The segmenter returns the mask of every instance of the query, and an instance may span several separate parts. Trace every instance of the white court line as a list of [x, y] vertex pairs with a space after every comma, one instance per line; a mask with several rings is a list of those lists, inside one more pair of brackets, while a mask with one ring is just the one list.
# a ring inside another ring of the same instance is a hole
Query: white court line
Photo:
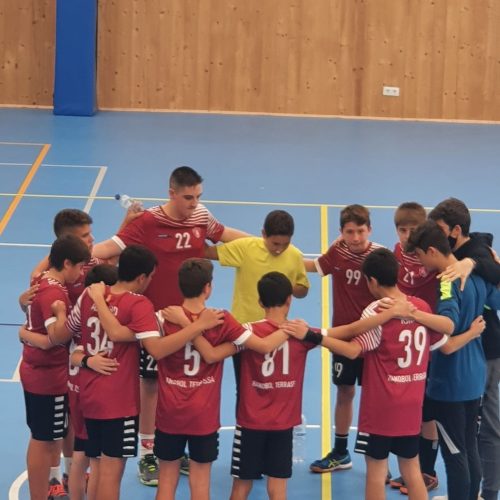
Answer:
[[22, 356], [20, 356], [20, 357], [15, 370], [12, 377], [12, 381], [15, 382], [19, 382], [20, 380], [20, 365], [22, 361]]
[[16, 142], [4, 141], [0, 141], [0, 145], [5, 145], [24, 146], [43, 146], [46, 144], [44, 143], [40, 143], [20, 142]]
[[49, 248], [52, 246], [49, 244], [41, 244], [21, 243], [0, 243], [0, 246], [11, 247], [28, 247], [45, 248]]
[[9, 490], [9, 495], [8, 500], [18, 500], [19, 498], [19, 491], [23, 483], [27, 480], [28, 476], [27, 471], [25, 470], [15, 479], [11, 486]]
[[[72, 168], [91, 168], [95, 169], [102, 168], [102, 165], [90, 165], [68, 164], [54, 164], [42, 163], [41, 166], [46, 167]], [[4, 162], [0, 162], [0, 166], [31, 166], [31, 163]]]
[[102, 166], [100, 168], [93, 186], [86, 203], [83, 209], [84, 212], [89, 213], [102, 183], [108, 167]]

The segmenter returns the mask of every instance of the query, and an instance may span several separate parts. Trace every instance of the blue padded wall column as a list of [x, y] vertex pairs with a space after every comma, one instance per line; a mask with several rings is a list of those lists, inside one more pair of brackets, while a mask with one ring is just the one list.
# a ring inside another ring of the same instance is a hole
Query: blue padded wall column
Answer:
[[94, 114], [96, 110], [96, 55], [97, 43], [96, 39], [97, 29], [97, 0], [57, 0], [56, 29], [56, 52], [54, 90], [54, 114], [89, 116]]

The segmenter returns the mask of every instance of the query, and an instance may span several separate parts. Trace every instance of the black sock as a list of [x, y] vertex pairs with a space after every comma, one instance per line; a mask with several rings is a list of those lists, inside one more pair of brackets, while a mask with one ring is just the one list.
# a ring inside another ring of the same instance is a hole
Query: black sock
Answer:
[[425, 438], [421, 436], [419, 443], [419, 458], [421, 470], [422, 472], [430, 475], [436, 477], [436, 472], [434, 468], [437, 457], [438, 449], [438, 440], [430, 440]]
[[481, 493], [481, 498], [485, 500], [497, 500], [498, 498], [498, 491], [491, 490], [487, 490], [483, 489]]
[[339, 434], [335, 434], [334, 448], [337, 454], [344, 455], [347, 453], [348, 438], [348, 434], [344, 435]]

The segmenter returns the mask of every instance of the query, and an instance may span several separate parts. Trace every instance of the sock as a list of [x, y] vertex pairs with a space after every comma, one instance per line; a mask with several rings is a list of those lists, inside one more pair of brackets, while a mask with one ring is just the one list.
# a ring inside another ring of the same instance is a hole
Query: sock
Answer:
[[338, 455], [345, 455], [347, 452], [348, 438], [348, 434], [344, 435], [335, 433], [334, 449]]
[[62, 480], [62, 475], [60, 466], [55, 466], [57, 467], [51, 467], [50, 469], [49, 478], [49, 482], [54, 478], [58, 480], [61, 484]]
[[438, 448], [438, 440], [430, 440], [425, 438], [421, 436], [419, 443], [419, 457], [420, 465], [422, 472], [430, 475], [436, 477], [435, 464], [437, 458]]
[[481, 498], [484, 500], [497, 500], [498, 498], [498, 491], [483, 489], [481, 493]]
[[147, 434], [139, 433], [140, 451], [140, 456], [142, 459], [145, 455], [152, 454], [153, 454], [154, 438], [154, 434]]
[[71, 461], [72, 463], [72, 457], [64, 457], [64, 472], [68, 477], [70, 473]]

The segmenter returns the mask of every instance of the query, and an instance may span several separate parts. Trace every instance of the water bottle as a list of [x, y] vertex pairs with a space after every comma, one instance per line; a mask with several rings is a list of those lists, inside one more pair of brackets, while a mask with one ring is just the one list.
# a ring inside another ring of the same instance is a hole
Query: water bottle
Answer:
[[301, 423], [293, 428], [293, 463], [297, 464], [305, 461], [305, 451], [307, 424], [305, 414], [301, 414]]
[[135, 205], [136, 207], [135, 211], [142, 211], [143, 207], [142, 202], [136, 200], [125, 194], [115, 194], [115, 199], [120, 202], [120, 205], [126, 210]]

